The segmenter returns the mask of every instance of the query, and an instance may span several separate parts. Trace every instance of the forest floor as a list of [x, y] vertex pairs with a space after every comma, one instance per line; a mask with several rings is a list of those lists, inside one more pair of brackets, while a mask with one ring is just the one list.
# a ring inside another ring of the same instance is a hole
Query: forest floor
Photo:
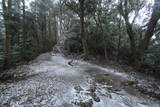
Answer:
[[125, 64], [121, 64], [114, 61], [107, 61], [102, 57], [98, 56], [98, 57], [93, 56], [89, 62], [93, 64], [99, 65], [99, 66], [112, 69], [115, 69], [116, 72], [119, 72], [124, 74], [127, 75], [127, 79], [130, 81], [132, 86], [143, 93], [144, 94], [148, 94], [153, 97], [155, 97], [159, 99], [160, 99], [160, 80], [159, 75], [154, 75], [153, 73], [149, 73], [142, 71], [140, 71], [132, 67]]
[[80, 60], [73, 60], [72, 67], [68, 64], [72, 59], [67, 58], [60, 54], [55, 54], [53, 55], [49, 53], [46, 53], [41, 55], [34, 60], [29, 63], [30, 64], [20, 66], [15, 69], [11, 69], [10, 71], [20, 72], [14, 77], [22, 77], [15, 81], [12, 80], [5, 82], [0, 83], [0, 107], [160, 107], [160, 102], [159, 98], [160, 92], [159, 85], [160, 87], [160, 82], [154, 78], [144, 74], [140, 74], [135, 72], [127, 73], [129, 72], [123, 72], [123, 67], [119, 68], [106, 66], [101, 64], [97, 62], [92, 62], [92, 63]]

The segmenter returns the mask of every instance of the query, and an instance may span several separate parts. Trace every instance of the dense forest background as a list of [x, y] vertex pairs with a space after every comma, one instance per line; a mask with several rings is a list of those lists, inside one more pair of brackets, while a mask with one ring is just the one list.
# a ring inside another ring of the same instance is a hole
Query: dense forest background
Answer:
[[68, 53], [69, 54], [74, 53], [83, 54], [83, 59], [89, 59], [90, 55], [97, 56], [105, 57], [105, 61], [115, 61], [122, 64], [127, 64], [147, 72], [152, 73], [160, 74], [160, 6], [160, 0], [150, 0], [152, 1], [144, 0], [91, 0], [32, 0], [29, 5], [27, 0], [1, 0], [0, 3], [1, 7], [0, 8], [0, 69], [3, 70], [15, 65], [19, 62], [27, 61], [31, 60], [40, 54], [49, 51], [51, 51], [54, 45], [61, 40], [65, 40], [64, 45]]

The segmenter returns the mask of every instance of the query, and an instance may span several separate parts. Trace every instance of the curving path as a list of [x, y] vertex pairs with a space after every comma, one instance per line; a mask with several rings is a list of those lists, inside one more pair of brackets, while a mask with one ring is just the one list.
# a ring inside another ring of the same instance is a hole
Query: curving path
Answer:
[[78, 60], [73, 62], [74, 67], [67, 64], [70, 60], [64, 57], [60, 54], [53, 56], [48, 53], [41, 55], [36, 59], [28, 65], [24, 66], [17, 70], [22, 70], [28, 71], [29, 77], [26, 79], [15, 82], [5, 83], [0, 83], [0, 107], [160, 107], [160, 101], [157, 100], [146, 95], [144, 95], [139, 92], [130, 85], [131, 84], [127, 79], [127, 74], [120, 73], [115, 71], [111, 69], [104, 68], [97, 65], [92, 64]]

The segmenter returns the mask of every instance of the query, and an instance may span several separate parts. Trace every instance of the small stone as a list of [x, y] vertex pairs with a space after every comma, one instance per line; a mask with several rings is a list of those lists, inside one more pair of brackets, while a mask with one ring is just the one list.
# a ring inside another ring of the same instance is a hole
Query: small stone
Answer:
[[20, 96], [15, 96], [13, 99], [16, 101], [20, 101], [21, 97], [20, 99]]
[[91, 86], [89, 90], [90, 92], [94, 93], [96, 91], [96, 87], [95, 86]]
[[100, 99], [95, 93], [91, 93], [91, 97], [95, 100], [93, 101], [100, 102]]
[[104, 74], [104, 76], [109, 76], [109, 74]]
[[79, 92], [84, 90], [80, 87], [80, 86], [75, 86], [74, 89], [78, 92], [76, 93], [81, 93]]
[[93, 103], [94, 102], [90, 99], [91, 100], [85, 101], [80, 102], [80, 106], [83, 107], [92, 107]]
[[24, 74], [20, 74], [20, 77], [24, 76], [22, 75]]

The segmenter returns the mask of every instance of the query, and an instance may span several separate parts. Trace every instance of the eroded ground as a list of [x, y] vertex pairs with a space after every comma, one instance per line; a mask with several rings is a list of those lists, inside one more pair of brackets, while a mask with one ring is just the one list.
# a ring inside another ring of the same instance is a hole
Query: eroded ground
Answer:
[[0, 83], [0, 107], [160, 107], [160, 101], [156, 99], [143, 94], [134, 87], [135, 83], [131, 81], [128, 81], [128, 75], [124, 73], [120, 73], [113, 69], [109, 69], [85, 62], [78, 60], [74, 61], [72, 66], [68, 65], [69, 59], [66, 58], [59, 54], [53, 56], [47, 53], [40, 56], [28, 65], [19, 67], [18, 71], [27, 71], [28, 77], [17, 81], [11, 81], [7, 83]]

